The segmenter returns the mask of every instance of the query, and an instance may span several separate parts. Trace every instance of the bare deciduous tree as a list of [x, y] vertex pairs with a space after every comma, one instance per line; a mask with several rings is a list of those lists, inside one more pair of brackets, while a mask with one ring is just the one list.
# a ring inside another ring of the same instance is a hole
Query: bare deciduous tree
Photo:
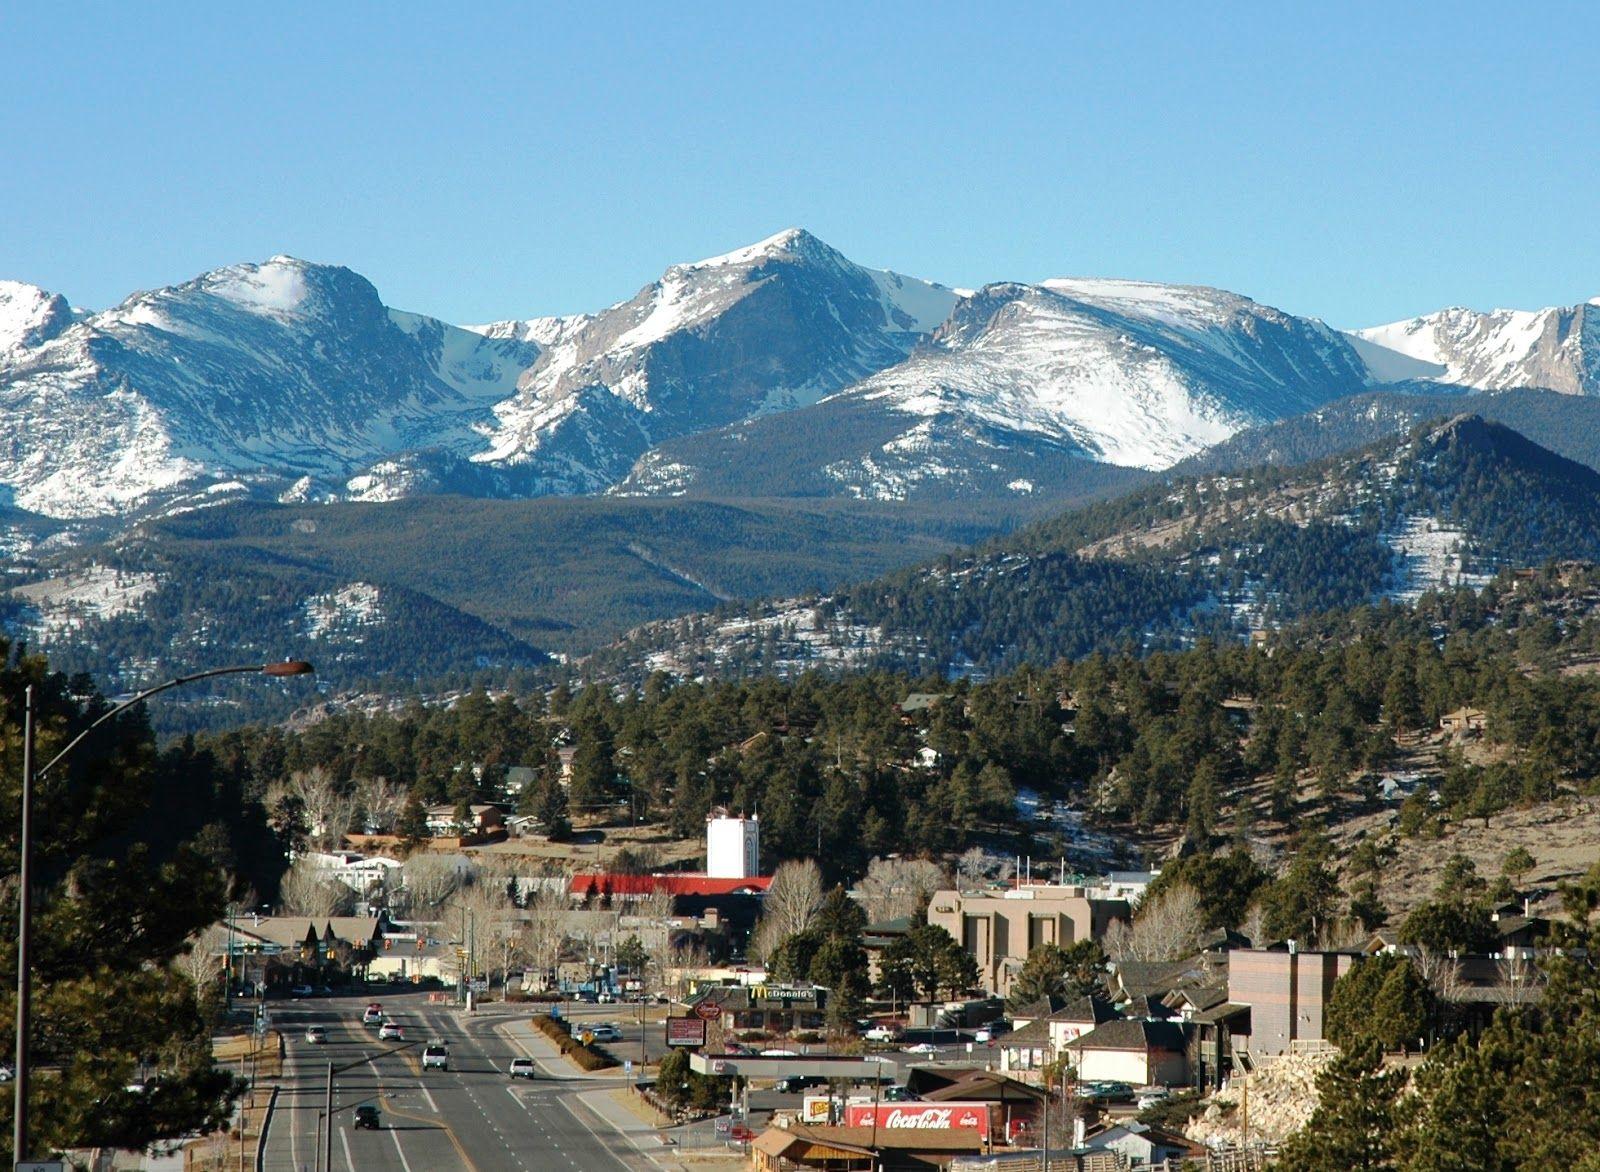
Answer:
[[423, 851], [409, 857], [402, 868], [403, 888], [409, 910], [415, 913], [435, 911], [461, 887], [464, 878], [454, 858]]
[[1118, 922], [1107, 932], [1104, 943], [1107, 952], [1114, 960], [1151, 962], [1181, 960], [1196, 952], [1204, 921], [1198, 893], [1187, 884], [1180, 884], [1141, 904], [1131, 926]]
[[545, 876], [528, 891], [522, 915], [524, 927], [526, 958], [537, 974], [537, 983], [542, 987], [546, 974], [558, 964], [567, 935], [572, 912], [569, 890], [569, 876], [563, 873], [557, 876]]
[[1001, 861], [978, 845], [970, 848], [959, 857], [956, 865], [958, 878], [963, 888], [970, 889], [982, 886], [995, 874]]
[[359, 806], [365, 817], [366, 824], [379, 833], [392, 833], [405, 806], [408, 794], [406, 788], [385, 777], [370, 777], [357, 782], [356, 793]]
[[357, 797], [353, 789], [341, 790], [327, 770], [319, 766], [293, 773], [281, 789], [280, 794], [298, 799], [305, 818], [308, 843], [318, 850], [333, 850], [339, 847], [348, 831], [357, 808]]
[[788, 937], [804, 930], [811, 922], [823, 901], [821, 872], [815, 861], [807, 859], [782, 863], [775, 871], [763, 903], [762, 917], [752, 937], [750, 951], [753, 957], [762, 958]]
[[173, 968], [190, 981], [197, 993], [202, 994], [221, 978], [225, 964], [222, 954], [226, 951], [228, 937], [225, 929], [217, 924], [198, 932], [187, 941], [187, 950], [175, 957], [172, 963]]
[[1522, 1006], [1530, 1004], [1542, 996], [1543, 973], [1531, 958], [1520, 952], [1509, 956], [1503, 956], [1497, 962], [1497, 973], [1505, 1005]]
[[280, 882], [280, 906], [282, 913], [320, 918], [347, 913], [355, 901], [355, 893], [347, 886], [328, 875], [325, 870], [306, 858], [299, 858], [287, 871]]
[[870, 863], [866, 874], [859, 884], [862, 900], [870, 922], [874, 923], [911, 915], [936, 891], [948, 883], [948, 876], [938, 865], [928, 860], [875, 858]]

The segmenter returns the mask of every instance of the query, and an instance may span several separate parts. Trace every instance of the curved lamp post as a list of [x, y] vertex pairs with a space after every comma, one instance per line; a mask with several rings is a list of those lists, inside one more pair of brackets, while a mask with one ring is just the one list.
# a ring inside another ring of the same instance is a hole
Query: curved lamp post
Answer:
[[222, 667], [175, 678], [141, 691], [106, 711], [84, 728], [41, 768], [33, 768], [35, 705], [35, 688], [30, 683], [25, 690], [23, 762], [19, 856], [16, 1039], [14, 1088], [13, 1161], [26, 1161], [29, 1153], [28, 1110], [29, 1069], [27, 1045], [31, 1013], [30, 951], [32, 907], [31, 872], [31, 807], [34, 782], [72, 753], [95, 729], [130, 708], [159, 693], [200, 680], [231, 674], [254, 674], [283, 677], [311, 674], [314, 670], [309, 662], [292, 660], [279, 662]]

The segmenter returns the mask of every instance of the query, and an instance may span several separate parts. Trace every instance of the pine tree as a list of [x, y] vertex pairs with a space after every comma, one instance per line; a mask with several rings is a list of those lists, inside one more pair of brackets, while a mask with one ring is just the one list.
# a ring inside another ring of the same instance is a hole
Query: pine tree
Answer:
[[1407, 1078], [1403, 1070], [1385, 1073], [1382, 1069], [1382, 1049], [1375, 1040], [1366, 1040], [1334, 1059], [1317, 1077], [1318, 1105], [1305, 1128], [1288, 1142], [1280, 1153], [1278, 1165], [1301, 1172], [1372, 1172], [1393, 1168], [1397, 1098]]

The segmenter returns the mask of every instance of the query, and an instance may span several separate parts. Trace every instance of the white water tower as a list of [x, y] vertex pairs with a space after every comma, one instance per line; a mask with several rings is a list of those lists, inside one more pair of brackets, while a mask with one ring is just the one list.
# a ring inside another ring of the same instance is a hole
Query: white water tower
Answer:
[[707, 876], [714, 878], [750, 878], [759, 875], [759, 816], [730, 816], [725, 809], [712, 810], [707, 819]]

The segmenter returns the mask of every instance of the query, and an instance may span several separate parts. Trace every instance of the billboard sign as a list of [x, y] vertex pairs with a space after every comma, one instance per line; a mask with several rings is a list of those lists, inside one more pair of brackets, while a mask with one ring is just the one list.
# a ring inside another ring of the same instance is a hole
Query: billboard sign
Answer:
[[870, 1105], [849, 1104], [845, 1109], [845, 1125], [853, 1127], [876, 1127], [888, 1129], [911, 1129], [934, 1130], [969, 1129], [976, 1130], [987, 1139], [989, 1128], [989, 1106], [982, 1102], [915, 1103], [907, 1102]]
[[703, 1047], [706, 1043], [706, 1021], [698, 1016], [685, 1016], [683, 1017], [667, 1017], [666, 1022], [666, 1044], [670, 1047]]

